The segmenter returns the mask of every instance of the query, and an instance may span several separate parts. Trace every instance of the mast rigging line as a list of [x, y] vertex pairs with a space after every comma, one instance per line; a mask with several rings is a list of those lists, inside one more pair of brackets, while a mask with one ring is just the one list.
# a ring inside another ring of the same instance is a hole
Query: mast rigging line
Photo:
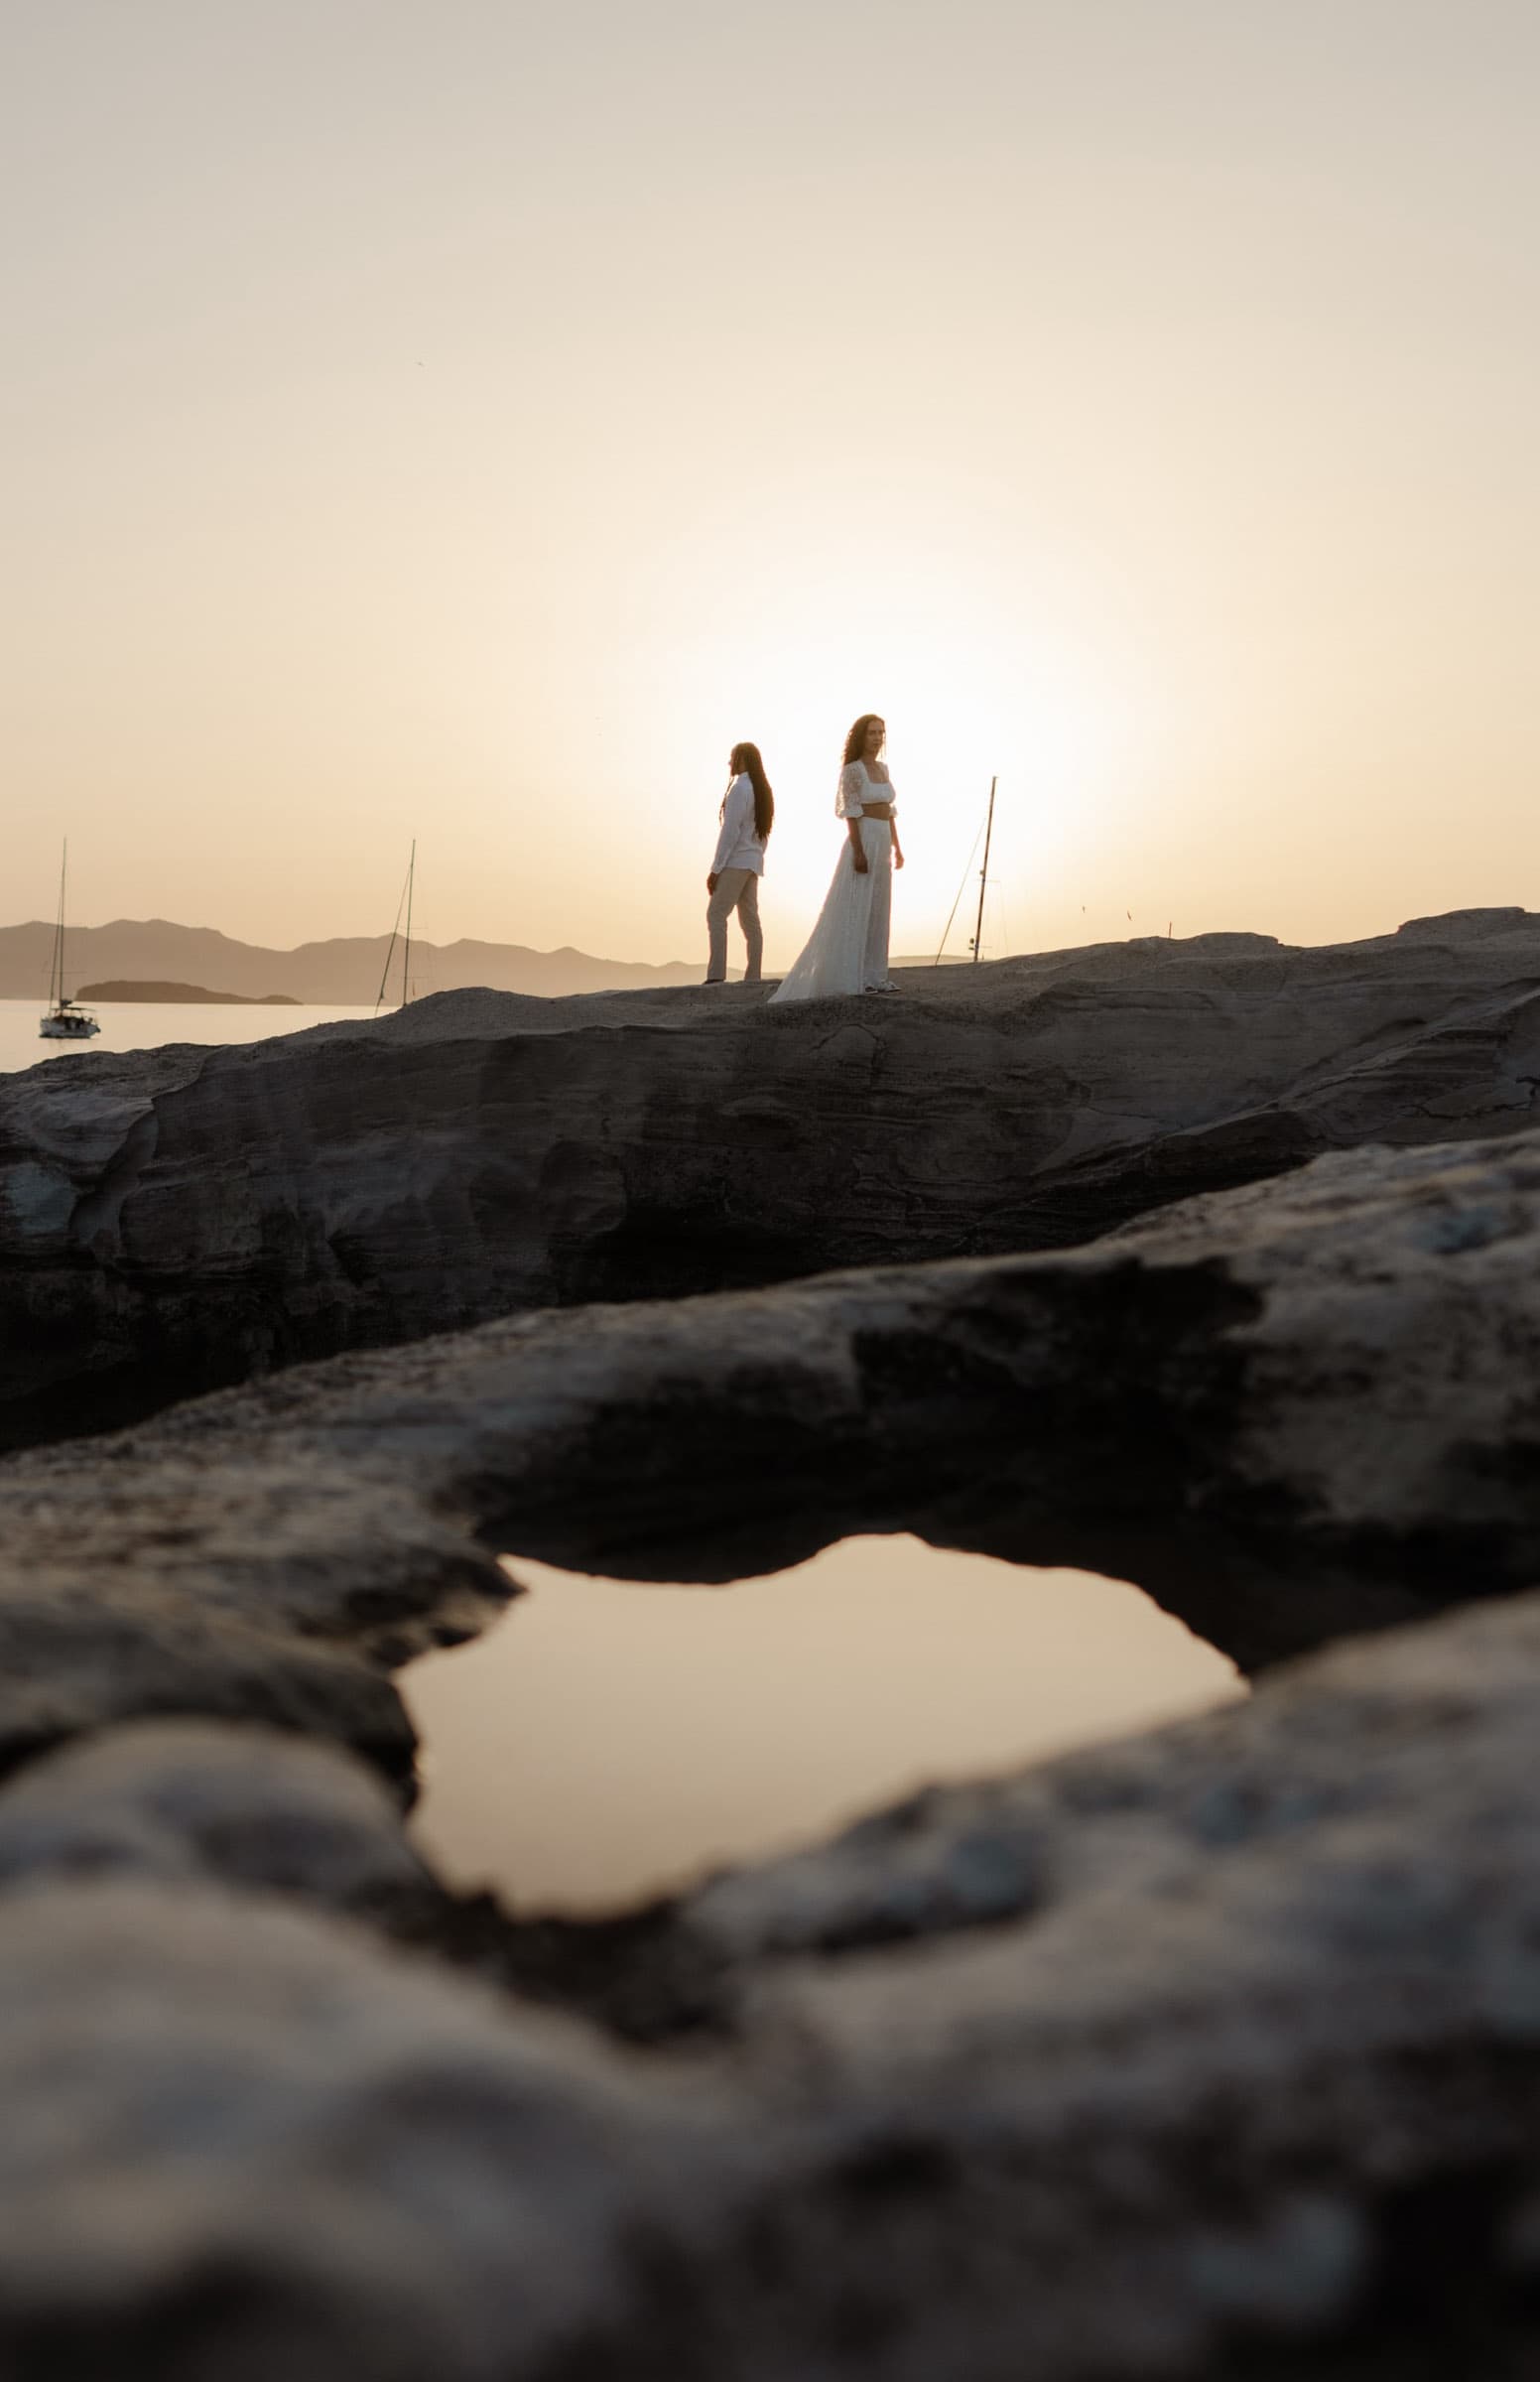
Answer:
[[[992, 778], [986, 817], [976, 831], [962, 878], [932, 967], [940, 966], [961, 899], [967, 882], [980, 838], [985, 838], [985, 856], [981, 874], [979, 919], [981, 924], [984, 886], [987, 880], [988, 854], [989, 850], [988, 832], [992, 832], [992, 822], [997, 776]], [[978, 936], [975, 932], [974, 957], [976, 961]]]
[[384, 999], [393, 955], [400, 933], [403, 910], [406, 914], [407, 928], [403, 962], [403, 1006], [408, 996], [407, 969], [410, 955], [412, 891], [415, 874], [415, 860], [416, 842], [414, 838], [411, 848], [411, 858], [388, 947], [374, 1009], [376, 1015]]
[[962, 894], [968, 880], [973, 860], [983, 829], [982, 821], [975, 834], [962, 875], [932, 967], [939, 967]]

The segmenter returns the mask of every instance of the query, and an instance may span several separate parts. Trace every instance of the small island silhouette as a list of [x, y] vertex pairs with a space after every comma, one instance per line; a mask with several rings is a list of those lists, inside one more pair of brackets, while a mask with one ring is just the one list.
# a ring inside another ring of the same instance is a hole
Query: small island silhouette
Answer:
[[272, 993], [256, 996], [212, 990], [194, 985], [162, 981], [127, 981], [117, 980], [81, 986], [76, 999], [104, 1002], [177, 1003], [234, 1005], [302, 1005], [292, 994]]

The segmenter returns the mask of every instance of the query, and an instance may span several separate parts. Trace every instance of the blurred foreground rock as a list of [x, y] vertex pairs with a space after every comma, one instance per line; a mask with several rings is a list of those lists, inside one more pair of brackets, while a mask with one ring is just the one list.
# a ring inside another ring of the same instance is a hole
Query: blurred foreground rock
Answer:
[[[1540, 1670], [1540, 1597], [1317, 1656], [1215, 1718], [877, 1820], [834, 1850], [713, 1886], [676, 1914], [734, 1973], [733, 2029], [703, 2051], [638, 2053], [391, 1950], [366, 1928], [210, 1884], [51, 1878], [38, 1866], [0, 1894], [0, 2365], [21, 2377], [355, 2377], [357, 2382], [614, 2382], [652, 2374], [703, 2382], [1113, 2381], [1119, 2377], [1477, 2375], [1517, 2382], [1540, 2352], [1540, 1778], [1532, 1753]], [[1034, 1891], [961, 1924], [931, 1889], [908, 1897], [905, 1923], [838, 1940], [829, 1911], [891, 1904], [896, 1849], [925, 1842], [932, 1873], [979, 1874], [992, 1846], [1020, 1873], [1029, 1835]]]
[[0, 1791], [0, 1890], [36, 1879], [129, 1877], [175, 1883], [221, 1883], [293, 1895], [333, 1907], [375, 1913], [432, 1891], [426, 1871], [403, 1837], [399, 1803], [371, 1772], [327, 1746], [288, 1732], [177, 1719], [101, 1730], [28, 1766]]

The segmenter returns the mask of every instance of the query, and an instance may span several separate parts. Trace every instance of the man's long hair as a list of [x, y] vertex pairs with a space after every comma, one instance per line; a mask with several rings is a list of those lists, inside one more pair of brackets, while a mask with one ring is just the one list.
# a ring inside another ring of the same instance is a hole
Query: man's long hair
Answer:
[[843, 759], [844, 766], [863, 758], [866, 734], [868, 728], [874, 721], [880, 722], [883, 715], [865, 714], [856, 719], [845, 740]]
[[775, 808], [773, 792], [767, 778], [759, 749], [753, 742], [741, 742], [733, 746], [730, 756], [730, 766], [734, 774], [747, 774], [753, 787], [755, 834], [762, 844], [767, 842], [772, 828]]

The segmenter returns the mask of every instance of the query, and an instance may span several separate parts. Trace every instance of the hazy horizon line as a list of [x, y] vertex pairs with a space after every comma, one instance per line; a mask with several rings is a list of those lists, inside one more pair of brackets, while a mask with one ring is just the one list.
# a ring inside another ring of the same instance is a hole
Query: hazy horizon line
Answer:
[[[1072, 950], [1118, 942], [1156, 941], [1190, 942], [1217, 934], [1263, 935], [1289, 949], [1323, 949], [1392, 936], [1422, 919], [1509, 914], [1534, 917], [1524, 902], [1460, 903], [1448, 910], [1422, 911], [1392, 924], [1316, 943], [1284, 944], [1284, 939], [1265, 927], [1246, 926], [1199, 928], [1180, 937], [1142, 930], [1119, 936], [1090, 936], [1086, 944], [1070, 943], [1023, 948], [1021, 953], [999, 954], [995, 957], [1027, 956], [1028, 951]], [[183, 934], [209, 935], [242, 949], [287, 957], [336, 944], [383, 945], [402, 938], [399, 930], [310, 937], [294, 945], [258, 943], [210, 925], [196, 925], [158, 915], [142, 919], [120, 915], [95, 924], [70, 924], [67, 935], [103, 933], [114, 927], [167, 928]], [[462, 935], [441, 944], [426, 936], [412, 938], [416, 948], [448, 954], [465, 945], [526, 953], [535, 958], [575, 958], [655, 971], [696, 964], [688, 956], [659, 961], [623, 958], [569, 943], [548, 947], [484, 936]], [[58, 922], [35, 917], [0, 924], [0, 935], [34, 929], [52, 935]], [[925, 964], [926, 955], [915, 955], [915, 964]]]

